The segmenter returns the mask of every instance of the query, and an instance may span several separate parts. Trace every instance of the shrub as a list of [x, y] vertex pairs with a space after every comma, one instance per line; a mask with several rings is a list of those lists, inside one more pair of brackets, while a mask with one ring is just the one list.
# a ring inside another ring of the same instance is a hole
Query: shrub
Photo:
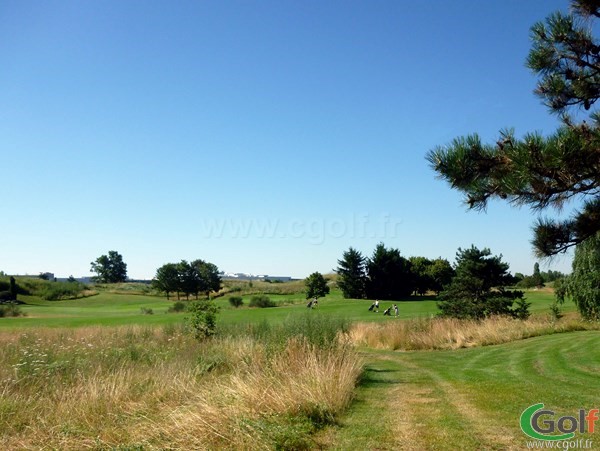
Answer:
[[0, 291], [0, 303], [2, 302], [11, 301], [13, 300], [12, 295], [10, 292], [11, 291]]
[[252, 297], [249, 303], [250, 308], [251, 307], [266, 308], [272, 307], [276, 307], [278, 305], [273, 301], [271, 301], [269, 297], [264, 295], [258, 295]]
[[154, 313], [152, 308], [142, 307], [141, 306], [140, 310], [142, 314], [148, 315], [152, 315]]
[[550, 318], [553, 322], [557, 321], [563, 317], [563, 315], [559, 306], [558, 302], [556, 300], [549, 306], [550, 312]]
[[242, 306], [243, 304], [243, 298], [239, 296], [231, 296], [229, 299], [229, 301], [230, 305], [236, 308], [238, 308]]
[[21, 309], [16, 303], [11, 302], [3, 305], [0, 305], [0, 318], [3, 317], [12, 317], [25, 316], [25, 314]]
[[216, 328], [216, 315], [218, 311], [218, 307], [210, 300], [193, 301], [189, 306], [188, 309], [190, 316], [186, 318], [190, 329], [196, 339], [205, 339], [215, 334]]
[[166, 311], [169, 313], [178, 313], [186, 311], [187, 308], [185, 303], [181, 301], [177, 301]]

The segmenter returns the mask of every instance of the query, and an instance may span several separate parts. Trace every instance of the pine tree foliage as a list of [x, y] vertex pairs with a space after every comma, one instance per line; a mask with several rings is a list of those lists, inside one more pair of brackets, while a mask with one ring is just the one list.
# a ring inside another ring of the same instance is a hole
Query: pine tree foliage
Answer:
[[[524, 301], [522, 292], [504, 289], [507, 285], [511, 284], [513, 279], [508, 271], [509, 265], [501, 260], [502, 256], [492, 256], [490, 250], [486, 248], [481, 250], [472, 245], [469, 249], [458, 249], [456, 260], [456, 274], [451, 283], [439, 296], [440, 300], [438, 304], [442, 315], [459, 318], [481, 319], [493, 315], [508, 315], [523, 318], [527, 318], [529, 304]], [[513, 310], [513, 304], [516, 299], [517, 307]]]
[[366, 290], [368, 299], [374, 299], [397, 300], [410, 295], [413, 290], [413, 275], [411, 271], [411, 265], [409, 260], [403, 257], [398, 249], [392, 248], [387, 249], [383, 243], [379, 243], [376, 247], [371, 258], [367, 261], [367, 275]]
[[336, 270], [338, 277], [337, 285], [342, 292], [344, 298], [357, 299], [361, 299], [365, 297], [366, 269], [366, 260], [362, 253], [351, 247], [348, 251], [344, 252], [341, 259], [338, 262], [338, 266]]
[[533, 243], [536, 253], [542, 257], [555, 255], [595, 235], [600, 229], [600, 113], [590, 110], [587, 120], [576, 122], [567, 112], [574, 107], [588, 111], [600, 97], [600, 46], [592, 33], [593, 21], [600, 17], [600, 1], [586, 0], [574, 0], [570, 14], [557, 12], [531, 27], [532, 46], [526, 64], [540, 77], [535, 92], [554, 113], [561, 115], [562, 125], [549, 136], [529, 132], [519, 139], [512, 129], [501, 130], [498, 142], [485, 144], [477, 134], [456, 138], [449, 145], [437, 147], [428, 153], [427, 160], [440, 177], [465, 194], [467, 206], [474, 209], [485, 209], [490, 198], [504, 199], [515, 205], [525, 205], [539, 211], [548, 208], [562, 209], [570, 200], [581, 199], [582, 207], [567, 220], [541, 219], [535, 224]]

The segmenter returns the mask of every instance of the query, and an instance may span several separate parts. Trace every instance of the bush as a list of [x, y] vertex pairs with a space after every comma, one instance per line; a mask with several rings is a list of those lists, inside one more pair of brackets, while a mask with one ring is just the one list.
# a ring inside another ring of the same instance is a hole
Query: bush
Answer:
[[0, 291], [0, 303], [13, 300], [12, 295], [10, 292], [11, 291]]
[[550, 312], [550, 318], [553, 322], [557, 321], [563, 317], [563, 315], [559, 306], [558, 302], [556, 300], [549, 306]]
[[243, 304], [243, 298], [239, 296], [231, 296], [229, 299], [229, 301], [230, 305], [236, 308], [238, 308], [242, 306]]
[[253, 296], [250, 301], [249, 304], [250, 307], [267, 308], [271, 307], [275, 307], [278, 305], [273, 301], [271, 301], [269, 297], [264, 295], [259, 295], [257, 296]]
[[178, 313], [183, 312], [187, 310], [186, 304], [184, 302], [180, 301], [176, 301], [167, 311], [169, 313]]
[[189, 306], [188, 309], [190, 316], [186, 318], [189, 327], [195, 338], [201, 340], [209, 337], [215, 334], [216, 328], [216, 315], [218, 311], [218, 307], [210, 300], [193, 301]]
[[25, 314], [21, 309], [16, 303], [10, 302], [10, 303], [2, 305], [0, 305], [0, 318], [5, 317], [12, 317], [25, 316]]
[[154, 313], [152, 308], [142, 307], [141, 306], [140, 310], [142, 314], [148, 315], [152, 315]]

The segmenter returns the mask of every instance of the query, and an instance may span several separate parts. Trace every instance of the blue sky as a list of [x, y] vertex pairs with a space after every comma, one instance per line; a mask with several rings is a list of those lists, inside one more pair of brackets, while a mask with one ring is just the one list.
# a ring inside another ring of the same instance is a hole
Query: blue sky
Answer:
[[[0, 152], [3, 171], [0, 270], [19, 274], [49, 271], [61, 276], [88, 276], [91, 261], [112, 249], [122, 253], [132, 278], [150, 278], [163, 263], [202, 257], [226, 271], [304, 277], [313, 271], [330, 272], [350, 245], [369, 256], [379, 241], [405, 254], [454, 259], [457, 248], [474, 244], [502, 254], [513, 272], [531, 273], [535, 261], [530, 242], [535, 213], [493, 201], [486, 213], [468, 212], [459, 194], [437, 179], [423, 157], [432, 147], [449, 143], [454, 137], [476, 132], [488, 141], [496, 140], [502, 127], [515, 127], [518, 136], [533, 130], [551, 134], [558, 122], [532, 93], [536, 79], [523, 65], [530, 46], [529, 27], [555, 10], [568, 8], [567, 1], [532, 0], [376, 1], [57, 1], [41, 2], [4, 0], [0, 5]], [[569, 255], [542, 267], [569, 271]]]

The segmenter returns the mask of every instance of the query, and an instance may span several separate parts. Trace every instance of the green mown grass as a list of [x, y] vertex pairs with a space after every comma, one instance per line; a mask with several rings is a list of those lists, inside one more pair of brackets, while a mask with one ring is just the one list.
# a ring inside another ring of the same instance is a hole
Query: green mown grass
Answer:
[[[166, 313], [175, 300], [162, 297], [134, 294], [127, 294], [102, 291], [97, 295], [80, 299], [57, 301], [46, 301], [30, 296], [21, 296], [20, 300], [26, 303], [21, 307], [27, 316], [16, 318], [0, 318], [0, 328], [41, 327], [75, 327], [93, 325], [121, 325], [128, 324], [151, 325], [161, 325], [181, 322], [186, 313]], [[252, 295], [243, 296], [244, 306], [236, 309], [229, 305], [228, 296], [221, 297], [214, 300], [220, 308], [218, 324], [254, 324], [265, 321], [276, 323], [284, 322], [290, 315], [295, 315], [300, 311], [306, 311], [306, 301], [302, 293], [290, 295], [274, 295], [268, 296], [279, 305], [273, 308], [247, 308]], [[381, 301], [379, 314], [367, 311], [372, 301], [362, 300], [343, 299], [339, 290], [332, 290], [331, 294], [320, 300], [318, 308], [312, 311], [316, 314], [323, 314], [341, 317], [349, 321], [386, 321], [392, 318], [382, 316], [383, 310], [392, 305], [392, 301]], [[427, 317], [438, 313], [435, 299], [431, 297], [415, 297], [397, 302], [401, 319]], [[545, 314], [549, 312], [548, 308], [554, 299], [553, 293], [546, 291], [531, 291], [526, 294], [533, 314]], [[141, 313], [141, 308], [152, 309], [154, 314], [149, 316]], [[575, 310], [570, 303], [564, 306], [565, 311]]]
[[[546, 409], [555, 410], [557, 418], [564, 415], [576, 415], [580, 409], [597, 408], [600, 385], [600, 331], [584, 331], [538, 337], [502, 345], [451, 351], [411, 352], [368, 351], [365, 356], [368, 364], [354, 404], [338, 428], [328, 432], [327, 440], [336, 449], [524, 449], [529, 438], [520, 430], [519, 419], [523, 410], [536, 403], [544, 403]], [[575, 438], [594, 439], [594, 434], [578, 434]]]

